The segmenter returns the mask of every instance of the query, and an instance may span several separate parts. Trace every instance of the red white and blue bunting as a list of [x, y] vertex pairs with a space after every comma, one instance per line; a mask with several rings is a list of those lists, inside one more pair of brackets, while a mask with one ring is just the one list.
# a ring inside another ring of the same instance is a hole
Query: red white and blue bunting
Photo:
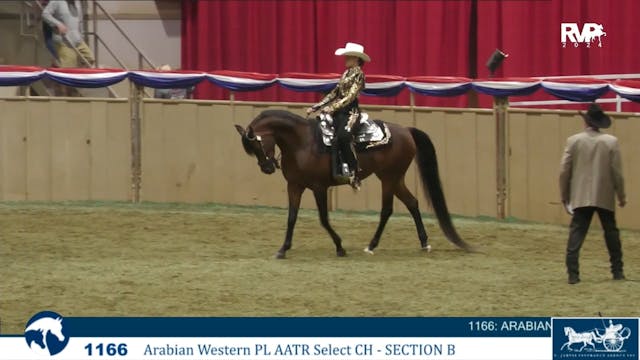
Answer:
[[204, 79], [206, 75], [204, 72], [190, 71], [130, 71], [129, 76], [130, 80], [139, 85], [154, 88], [164, 89], [179, 88], [186, 88], [193, 87]]
[[0, 86], [16, 86], [27, 85], [31, 83], [41, 79], [45, 74], [45, 70], [41, 68], [36, 67], [24, 66], [0, 66]]
[[540, 85], [540, 81], [535, 79], [523, 78], [496, 78], [492, 79], [476, 80], [472, 82], [473, 89], [481, 93], [493, 96], [501, 97], [530, 95], [539, 89]]
[[377, 75], [367, 75], [365, 78], [365, 87], [362, 92], [364, 95], [375, 96], [395, 96], [404, 89], [406, 80], [405, 78], [399, 76]]
[[[85, 69], [53, 68], [47, 69], [28, 66], [0, 66], [0, 86], [24, 86], [46, 77], [56, 82], [73, 87], [94, 88], [109, 86], [129, 78], [135, 84], [153, 88], [186, 88], [191, 87], [205, 80], [231, 91], [255, 91], [264, 89], [277, 84], [289, 90], [304, 92], [328, 92], [339, 82], [340, 74], [319, 74], [299, 73], [267, 74], [223, 70], [210, 72], [190, 71], [172, 71], [166, 72], [142, 70], [138, 71], [128, 71], [121, 69]], [[611, 90], [621, 97], [640, 103], [640, 80], [619, 80], [611, 82], [592, 78], [513, 78], [471, 79], [460, 77], [444, 77], [420, 76], [405, 78], [399, 76], [379, 75], [367, 75], [363, 94], [371, 96], [395, 96], [406, 87], [412, 92], [429, 96], [460, 96], [471, 90], [494, 96], [519, 96], [532, 94], [541, 88], [546, 92], [562, 99], [581, 102], [589, 102], [601, 97]]]
[[283, 73], [278, 78], [278, 83], [283, 87], [290, 90], [301, 92], [327, 92], [334, 88], [342, 75], [333, 73], [323, 74], [299, 73]]
[[618, 80], [609, 85], [611, 89], [620, 96], [626, 99], [636, 102], [640, 102], [640, 81], [636, 80]]
[[548, 93], [562, 99], [573, 101], [586, 102], [590, 102], [594, 101], [605, 94], [609, 89], [609, 82], [603, 80], [588, 78], [564, 78], [562, 79], [547, 79], [542, 82], [543, 89]]
[[64, 85], [81, 88], [97, 88], [109, 86], [122, 81], [128, 76], [128, 72], [121, 69], [91, 69], [81, 68], [77, 69], [71, 68], [55, 68], [46, 70], [45, 75], [48, 78]]
[[464, 94], [471, 89], [471, 79], [459, 77], [438, 77], [420, 76], [418, 77], [412, 77], [408, 78], [405, 84], [412, 92], [418, 93], [423, 95], [444, 97], [445, 96], [458, 96]]
[[246, 72], [219, 70], [221, 71], [216, 71], [206, 74], [206, 78], [213, 83], [228, 90], [235, 91], [255, 91], [264, 89], [270, 87], [277, 81], [277, 74], [265, 74]]

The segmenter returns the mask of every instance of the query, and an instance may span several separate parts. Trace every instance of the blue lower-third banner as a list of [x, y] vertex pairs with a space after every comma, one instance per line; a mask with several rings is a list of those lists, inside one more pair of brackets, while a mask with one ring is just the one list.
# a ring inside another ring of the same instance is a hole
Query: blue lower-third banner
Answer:
[[93, 318], [65, 317], [50, 310], [37, 314], [27, 321], [23, 334], [0, 334], [0, 360], [19, 359], [185, 359], [407, 359], [532, 359], [638, 359], [638, 318], [184, 318]]

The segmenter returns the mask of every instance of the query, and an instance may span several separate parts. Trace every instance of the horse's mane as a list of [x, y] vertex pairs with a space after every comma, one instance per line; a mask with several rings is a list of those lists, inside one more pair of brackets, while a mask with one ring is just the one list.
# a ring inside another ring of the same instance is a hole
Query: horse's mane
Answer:
[[285, 120], [294, 124], [306, 124], [307, 120], [301, 116], [285, 110], [263, 110], [253, 122], [254, 124], [268, 117], [276, 117]]
[[[317, 118], [306, 119], [303, 117], [289, 111], [283, 110], [264, 110], [251, 122], [250, 126], [256, 126], [266, 119], [269, 118], [276, 118], [281, 121], [280, 127], [286, 127], [299, 125], [302, 126], [312, 126], [313, 130], [313, 141], [318, 144], [322, 144], [320, 128], [317, 125]], [[255, 155], [249, 139], [245, 137], [242, 137], [242, 144], [245, 151], [249, 155], [253, 156]], [[319, 145], [319, 149], [324, 146]]]

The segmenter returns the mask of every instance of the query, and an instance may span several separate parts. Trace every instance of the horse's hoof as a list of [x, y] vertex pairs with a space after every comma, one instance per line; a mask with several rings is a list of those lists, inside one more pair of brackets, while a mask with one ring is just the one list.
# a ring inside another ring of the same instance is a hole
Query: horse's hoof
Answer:
[[339, 250], [338, 249], [336, 253], [338, 257], [345, 257], [347, 255], [346, 250], [342, 249]]
[[277, 254], [275, 256], [276, 259], [285, 259], [286, 257], [285, 253], [283, 252], [277, 252]]
[[374, 252], [373, 251], [368, 248], [370, 247], [366, 247], [364, 250], [364, 252], [370, 255], [374, 255]]
[[430, 253], [432, 249], [431, 245], [425, 245], [427, 246], [423, 246], [422, 249], [422, 250], [428, 252], [426, 253]]

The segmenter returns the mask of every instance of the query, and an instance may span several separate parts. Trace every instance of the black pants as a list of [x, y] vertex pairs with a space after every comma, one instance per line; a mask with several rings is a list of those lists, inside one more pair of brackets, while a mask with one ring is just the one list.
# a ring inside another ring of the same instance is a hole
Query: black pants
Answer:
[[616, 225], [615, 212], [597, 207], [581, 207], [574, 209], [574, 214], [570, 226], [570, 233], [567, 246], [566, 257], [567, 270], [570, 276], [579, 276], [579, 253], [590, 225], [594, 212], [597, 212], [604, 231], [604, 236], [607, 248], [610, 256], [611, 270], [613, 274], [621, 274], [623, 270], [621, 243], [619, 235], [619, 231]]
[[342, 111], [338, 111], [333, 114], [334, 127], [336, 134], [337, 146], [342, 158], [348, 165], [352, 171], [357, 171], [357, 160], [351, 146], [353, 139], [352, 133], [345, 129], [349, 119], [349, 112], [345, 110]]

